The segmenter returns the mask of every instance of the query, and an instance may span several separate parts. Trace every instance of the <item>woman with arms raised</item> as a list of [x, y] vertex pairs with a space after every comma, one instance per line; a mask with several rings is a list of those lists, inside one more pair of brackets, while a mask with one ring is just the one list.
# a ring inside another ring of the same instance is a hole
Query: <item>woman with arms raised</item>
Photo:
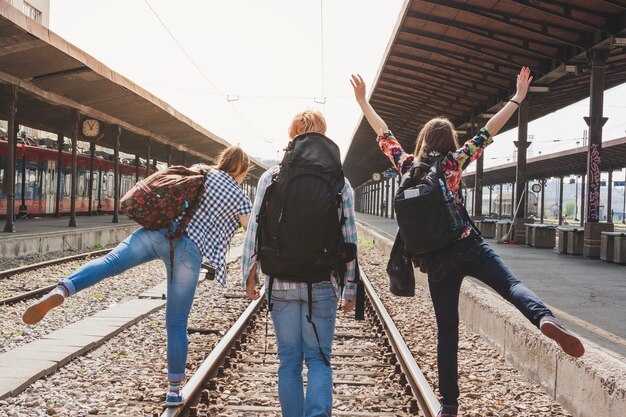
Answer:
[[[436, 316], [438, 332], [437, 359], [439, 375], [439, 389], [443, 406], [439, 417], [456, 417], [458, 413], [458, 399], [459, 393], [457, 363], [458, 339], [458, 306], [461, 283], [465, 276], [475, 277], [491, 287], [514, 306], [545, 335], [557, 342], [566, 353], [577, 358], [584, 354], [584, 348], [579, 339], [562, 326], [538, 296], [517, 279], [510, 269], [472, 227], [468, 217], [457, 240], [449, 246], [427, 254], [419, 259], [427, 269], [429, 288]], [[517, 92], [497, 114], [492, 117], [477, 135], [463, 144], [459, 143], [453, 124], [445, 117], [435, 118], [426, 123], [418, 134], [414, 154], [406, 153], [385, 123], [365, 98], [365, 84], [359, 75], [353, 75], [351, 81], [357, 101], [370, 125], [378, 134], [377, 141], [381, 149], [401, 175], [408, 173], [414, 162], [440, 160], [447, 188], [455, 197], [461, 213], [465, 212], [459, 190], [462, 174], [469, 164], [480, 157], [485, 149], [517, 109], [526, 96], [531, 79], [529, 68], [523, 67], [517, 77]]]

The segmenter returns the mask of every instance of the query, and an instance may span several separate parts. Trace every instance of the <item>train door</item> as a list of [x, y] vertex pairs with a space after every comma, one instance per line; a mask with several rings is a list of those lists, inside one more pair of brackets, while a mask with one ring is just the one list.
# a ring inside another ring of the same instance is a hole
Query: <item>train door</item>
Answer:
[[45, 172], [43, 197], [45, 200], [45, 213], [49, 214], [54, 213], [55, 209], [56, 178], [56, 162], [51, 160], [47, 161], [47, 167]]

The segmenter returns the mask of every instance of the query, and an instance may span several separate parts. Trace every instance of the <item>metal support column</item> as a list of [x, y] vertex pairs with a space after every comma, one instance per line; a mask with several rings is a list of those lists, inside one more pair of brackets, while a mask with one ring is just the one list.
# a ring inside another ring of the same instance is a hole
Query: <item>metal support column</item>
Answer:
[[[484, 149], [483, 152], [476, 162], [475, 183], [475, 187], [473, 207], [473, 216], [476, 218], [483, 218], [482, 204], [483, 206], [483, 189], [484, 167]], [[472, 111], [471, 120], [471, 135], [473, 138], [476, 134], [476, 124], [474, 118], [473, 112]]]
[[488, 186], [489, 192], [489, 202], [488, 211], [488, 215], [491, 215], [492, 211], [492, 194], [494, 186], [493, 185], [489, 185], [491, 186]]
[[540, 181], [541, 187], [542, 185], [541, 192], [541, 204], [540, 223], [543, 224], [544, 222], [544, 217], [545, 205], [544, 207], [545, 201], [545, 189], [547, 181], [546, 179], [541, 179]]
[[602, 128], [609, 118], [603, 117], [603, 103], [605, 83], [605, 63], [609, 55], [609, 50], [592, 49], [588, 54], [591, 65], [591, 76], [589, 117], [583, 118], [589, 127], [587, 167], [587, 191], [582, 195], [585, 200], [585, 215], [580, 218], [586, 220], [585, 225], [583, 255], [590, 258], [599, 258], [600, 254], [601, 231], [613, 231], [613, 223], [599, 223], [600, 217], [600, 192], [602, 157]]
[[561, 175], [561, 177], [559, 177], [559, 192], [558, 213], [558, 219], [559, 225], [563, 225], [563, 191], [564, 179]]
[[613, 224], [612, 207], [612, 195], [613, 175], [613, 171], [609, 169], [608, 176], [608, 186], [607, 193], [608, 191], [607, 200], [607, 205], [606, 209], [607, 217], [607, 223]]
[[63, 174], [62, 167], [62, 155], [64, 140], [64, 135], [61, 133], [57, 133], [57, 141], [58, 153], [56, 169], [57, 176], [56, 181], [55, 211], [55, 217], [58, 218], [60, 217], [60, 209], [61, 187], [61, 182]]
[[584, 226], [585, 224], [585, 200], [586, 186], [585, 182], [586, 176], [583, 174], [581, 177], [581, 204], [580, 202], [581, 207], [580, 222], [580, 226]]
[[15, 232], [14, 216], [15, 212], [15, 145], [17, 141], [16, 116], [17, 108], [17, 87], [11, 84], [8, 96], [8, 125], [7, 152], [5, 176], [6, 182], [6, 186], [5, 190], [6, 194], [6, 208], [7, 214], [4, 232], [12, 233]]
[[391, 184], [392, 188], [391, 196], [389, 204], [390, 204], [391, 212], [391, 219], [395, 219], [395, 206], [394, 201], [395, 203], [396, 185], [396, 179], [395, 177], [390, 180], [392, 180]]
[[92, 207], [93, 199], [93, 173], [94, 169], [95, 149], [96, 145], [94, 141], [90, 141], [90, 162], [88, 192], [88, 215], [91, 216], [93, 215]]
[[76, 109], [75, 114], [74, 130], [71, 138], [72, 146], [71, 179], [70, 212], [70, 216], [69, 227], [76, 227], [76, 207], [77, 185], [77, 169], [78, 171], [77, 162], [77, 144], [80, 127], [80, 112]]
[[[520, 104], [518, 111], [518, 140], [513, 142], [517, 149], [516, 179], [515, 190], [515, 199], [512, 205], [512, 209], [514, 220], [514, 241], [518, 243], [525, 243], [526, 233], [525, 227], [527, 212], [527, 203], [528, 199], [527, 194], [527, 148], [532, 143], [528, 141], [528, 131], [529, 105], [530, 97], [526, 97]], [[516, 213], [514, 212], [519, 204], [520, 210]]]
[[384, 216], [385, 218], [389, 218], [389, 209], [390, 199], [391, 201], [389, 194], [390, 184], [391, 178], [386, 178], [385, 183], [385, 197], [383, 206], [384, 212]]
[[27, 219], [28, 215], [27, 212], [27, 208], [25, 199], [27, 178], [26, 159], [26, 151], [25, 146], [27, 145], [23, 142], [21, 148], [21, 157], [22, 161], [21, 168], [21, 203], [17, 217], [19, 219]]
[[147, 137], [147, 145], [146, 164], [146, 173], [145, 177], [147, 178], [150, 174], [150, 170], [151, 150], [151, 145], [152, 141], [150, 137]]
[[139, 155], [135, 155], [135, 181], [136, 183], [139, 182], [139, 171], [140, 159]]
[[499, 205], [498, 216], [500, 217], [502, 216], [502, 212], [503, 194], [503, 184], [499, 184]]
[[119, 210], [120, 188], [120, 175], [119, 164], [120, 160], [119, 155], [119, 147], [121, 131], [121, 128], [118, 124], [114, 133], [115, 137], [114, 142], [114, 193], [113, 216], [112, 223], [119, 223], [118, 214]]

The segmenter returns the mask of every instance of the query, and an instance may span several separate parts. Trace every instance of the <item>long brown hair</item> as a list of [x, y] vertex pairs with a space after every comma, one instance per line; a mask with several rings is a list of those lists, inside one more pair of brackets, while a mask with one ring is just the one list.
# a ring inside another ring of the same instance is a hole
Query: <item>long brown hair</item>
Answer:
[[229, 146], [218, 155], [216, 162], [216, 168], [226, 172], [235, 177], [241, 174], [249, 168], [250, 164], [250, 158], [239, 146]]
[[415, 157], [415, 161], [420, 161], [424, 159], [427, 151], [435, 151], [443, 155], [454, 151], [461, 147], [457, 135], [453, 125], [450, 120], [444, 117], [438, 117], [430, 120], [423, 126], [418, 135], [416, 141], [416, 147], [414, 153]]

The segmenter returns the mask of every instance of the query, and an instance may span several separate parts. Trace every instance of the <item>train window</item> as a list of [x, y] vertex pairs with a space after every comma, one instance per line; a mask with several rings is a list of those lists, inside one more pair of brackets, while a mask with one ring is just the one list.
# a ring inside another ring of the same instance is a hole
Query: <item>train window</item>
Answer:
[[113, 197], [114, 187], [113, 183], [114, 185], [113, 174], [111, 173], [108, 174], [107, 183], [107, 196], [109, 199]]
[[83, 197], [85, 194], [85, 175], [84, 173], [80, 173], [78, 176], [78, 184], [77, 197]]
[[67, 172], [64, 176], [63, 187], [63, 193], [64, 191], [63, 197], [70, 197], [71, 195], [71, 174]]

